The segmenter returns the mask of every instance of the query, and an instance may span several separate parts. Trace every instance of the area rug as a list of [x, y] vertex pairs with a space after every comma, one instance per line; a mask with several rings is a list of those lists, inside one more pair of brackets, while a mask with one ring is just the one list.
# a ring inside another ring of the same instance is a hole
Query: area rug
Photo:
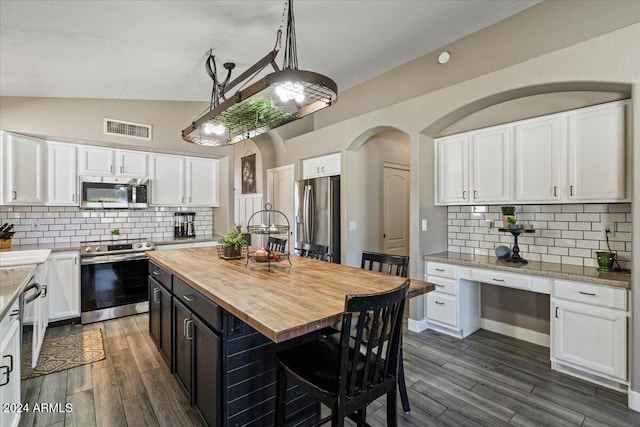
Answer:
[[26, 379], [61, 371], [102, 360], [106, 358], [104, 348], [102, 333], [101, 329], [88, 331], [76, 333], [63, 337], [51, 339], [45, 339], [42, 345], [37, 366], [31, 369], [31, 358], [32, 346], [31, 342], [25, 343], [23, 347], [22, 363], [21, 365], [22, 373], [21, 378]]

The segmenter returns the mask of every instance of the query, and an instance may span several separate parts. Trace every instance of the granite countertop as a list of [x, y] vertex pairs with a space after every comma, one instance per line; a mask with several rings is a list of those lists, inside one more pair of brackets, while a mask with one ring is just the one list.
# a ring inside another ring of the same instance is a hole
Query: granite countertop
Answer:
[[527, 264], [516, 264], [508, 263], [495, 257], [447, 252], [424, 255], [423, 258], [428, 261], [439, 262], [463, 266], [482, 268], [551, 278], [555, 279], [576, 281], [595, 284], [631, 289], [631, 274], [624, 272], [600, 272], [595, 268], [553, 263], [537, 262], [531, 261]]
[[19, 296], [33, 274], [37, 267], [37, 264], [27, 264], [18, 266], [4, 267], [0, 268], [0, 319], [4, 318], [12, 304]]

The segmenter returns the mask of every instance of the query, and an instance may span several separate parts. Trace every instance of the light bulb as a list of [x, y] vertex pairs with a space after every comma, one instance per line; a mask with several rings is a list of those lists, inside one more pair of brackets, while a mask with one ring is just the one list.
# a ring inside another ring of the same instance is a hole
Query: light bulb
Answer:
[[225, 128], [222, 124], [218, 124], [208, 123], [204, 125], [203, 129], [204, 133], [209, 134], [215, 134], [220, 135], [224, 134], [226, 129]]
[[296, 82], [294, 83], [290, 82], [286, 82], [277, 86], [275, 92], [280, 98], [281, 102], [286, 102], [290, 100], [294, 100], [299, 103], [304, 101], [305, 97], [303, 91], [304, 89], [301, 83]]

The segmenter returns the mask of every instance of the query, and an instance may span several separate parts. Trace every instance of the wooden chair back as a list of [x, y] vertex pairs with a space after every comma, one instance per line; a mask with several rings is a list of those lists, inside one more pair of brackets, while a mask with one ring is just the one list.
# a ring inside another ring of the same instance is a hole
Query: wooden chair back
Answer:
[[282, 252], [286, 252], [286, 245], [287, 241], [288, 240], [279, 238], [273, 237], [269, 237], [268, 240], [268, 250], [271, 251]]
[[310, 258], [323, 261], [328, 261], [328, 246], [309, 243], [303, 243], [297, 248], [297, 252], [299, 252], [299, 255], [303, 257]]
[[406, 278], [408, 276], [409, 256], [395, 255], [386, 254], [367, 251], [362, 252], [361, 268], [368, 270], [373, 271], [375, 265], [375, 271], [382, 272], [384, 266], [384, 271], [388, 274]]

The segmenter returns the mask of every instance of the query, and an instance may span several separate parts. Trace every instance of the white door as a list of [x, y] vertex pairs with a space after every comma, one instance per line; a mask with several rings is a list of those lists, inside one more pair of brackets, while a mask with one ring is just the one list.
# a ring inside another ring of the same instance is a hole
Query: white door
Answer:
[[409, 195], [410, 173], [408, 168], [398, 165], [393, 165], [385, 164], [383, 170], [383, 205], [384, 216], [383, 251], [388, 254], [403, 255], [409, 255]]
[[187, 190], [186, 194], [187, 200], [187, 204], [194, 206], [218, 206], [218, 161], [214, 159], [200, 158], [186, 158], [186, 182]]
[[[0, 426], [5, 427], [17, 427], [19, 423], [21, 414], [20, 410], [11, 410], [11, 408], [20, 407], [22, 402], [21, 395], [21, 368], [20, 357], [21, 353], [20, 332], [20, 326], [19, 317], [15, 315], [9, 316], [8, 314], [2, 321], [2, 328], [3, 333], [0, 337], [0, 385], [0, 402], [3, 406], [3, 410], [0, 411]], [[11, 308], [8, 313], [18, 309], [18, 305], [16, 302]]]
[[558, 202], [561, 198], [561, 163], [565, 157], [566, 143], [565, 135], [566, 129], [564, 117], [553, 117], [542, 119], [536, 119], [515, 126], [515, 197], [516, 201], [537, 202]]
[[625, 105], [616, 104], [577, 112], [569, 115], [568, 174], [568, 199], [574, 201], [612, 201], [625, 199], [626, 195], [625, 180], [626, 176], [625, 167]]
[[116, 153], [116, 174], [123, 176], [144, 177], [148, 177], [148, 153], [131, 151], [122, 151], [118, 150]]
[[3, 178], [5, 204], [24, 205], [45, 204], [44, 180], [44, 163], [45, 141], [13, 134], [3, 133]]
[[54, 205], [78, 206], [77, 190], [78, 186], [76, 159], [77, 160], [76, 145], [52, 142], [47, 142], [47, 163], [48, 167], [47, 178], [47, 205]]
[[78, 148], [78, 175], [111, 175], [115, 173], [114, 166], [114, 155], [115, 151], [113, 149], [101, 147], [83, 146]]
[[[293, 242], [294, 212], [294, 165], [287, 165], [280, 167], [267, 170], [267, 201], [272, 204], [273, 208], [280, 211], [285, 215], [289, 222], [290, 229], [288, 239], [289, 251], [291, 251]], [[286, 226], [286, 223], [281, 224]]]
[[435, 141], [437, 155], [438, 181], [438, 204], [459, 204], [468, 203], [469, 199], [468, 184], [468, 176], [469, 171], [467, 138], [464, 134], [455, 136], [442, 138]]
[[510, 202], [510, 157], [509, 128], [502, 127], [480, 132], [473, 133], [471, 141], [471, 156], [472, 174], [471, 201], [475, 203], [496, 202]]
[[47, 273], [47, 278], [46, 283], [49, 290], [48, 298], [49, 302], [49, 320], [54, 321], [68, 319], [80, 316], [80, 277], [79, 254], [76, 252], [53, 252], [49, 258], [50, 264]]
[[153, 154], [151, 158], [150, 176], [151, 180], [151, 203], [155, 206], [177, 206], [185, 204], [185, 159], [182, 157], [169, 155]]
[[624, 382], [627, 377], [626, 365], [627, 345], [627, 318], [625, 312], [614, 310], [601, 309], [586, 305], [560, 301], [552, 301], [552, 359], [569, 364], [577, 368], [586, 370], [616, 378]]

